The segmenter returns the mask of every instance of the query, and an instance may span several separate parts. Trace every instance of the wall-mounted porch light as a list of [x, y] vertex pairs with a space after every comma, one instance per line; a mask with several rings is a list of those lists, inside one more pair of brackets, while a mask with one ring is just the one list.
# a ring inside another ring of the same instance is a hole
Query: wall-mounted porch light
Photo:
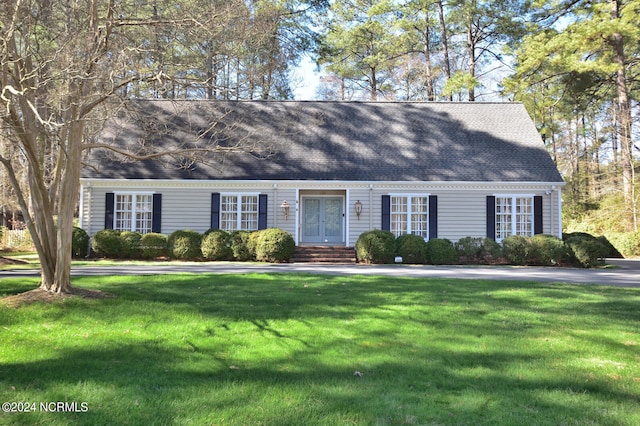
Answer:
[[285, 200], [284, 200], [281, 205], [281, 208], [284, 215], [285, 221], [286, 219], [287, 221], [290, 208], [290, 207], [289, 203]]
[[360, 200], [357, 200], [354, 205], [355, 212], [358, 219], [359, 219], [362, 212], [362, 210], [363, 206]]

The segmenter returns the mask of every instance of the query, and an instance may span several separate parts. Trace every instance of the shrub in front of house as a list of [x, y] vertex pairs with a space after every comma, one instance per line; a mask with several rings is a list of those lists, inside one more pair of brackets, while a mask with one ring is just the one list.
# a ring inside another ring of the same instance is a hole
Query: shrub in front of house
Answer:
[[256, 260], [256, 255], [258, 242], [261, 235], [261, 231], [251, 231], [247, 239], [247, 249], [249, 252], [250, 256], [252, 260]]
[[249, 242], [252, 232], [239, 230], [231, 232], [230, 237], [230, 246], [232, 254], [234, 260], [243, 261], [249, 261], [254, 259], [254, 256], [249, 248]]
[[464, 237], [455, 242], [453, 246], [454, 246], [460, 257], [460, 263], [466, 264], [493, 263], [502, 257], [502, 245], [491, 238], [479, 237]]
[[526, 265], [529, 259], [530, 247], [530, 243], [527, 237], [518, 235], [512, 235], [503, 239], [502, 243], [504, 256], [509, 263], [515, 265]]
[[395, 257], [396, 239], [394, 235], [389, 231], [377, 230], [371, 230], [361, 234], [356, 242], [355, 248], [357, 258], [359, 262], [375, 264], [393, 263]]
[[481, 257], [482, 250], [482, 246], [483, 238], [479, 237], [463, 237], [453, 244], [460, 258], [460, 263], [468, 264], [477, 263]]
[[168, 254], [173, 258], [183, 260], [195, 260], [203, 256], [200, 249], [202, 237], [198, 232], [190, 230], [178, 230], [171, 233], [168, 237], [167, 243], [168, 247]]
[[216, 229], [209, 230], [203, 235], [201, 245], [201, 251], [204, 258], [208, 260], [218, 261], [223, 260], [230, 260], [232, 256], [231, 245], [231, 238], [229, 233], [223, 230]]
[[90, 237], [84, 229], [78, 227], [74, 227], [72, 233], [72, 258], [83, 258], [87, 256], [90, 241]]
[[258, 261], [273, 262], [288, 262], [294, 254], [295, 250], [295, 242], [292, 236], [288, 232], [278, 228], [271, 228], [258, 231], [256, 242], [256, 258]]
[[396, 240], [396, 254], [402, 257], [402, 262], [410, 264], [422, 264], [426, 263], [427, 257], [427, 245], [423, 238], [417, 235], [409, 234], [402, 234]]
[[454, 245], [460, 258], [460, 262], [464, 264], [473, 264], [490, 263], [494, 262], [502, 256], [502, 247], [494, 239], [483, 237], [465, 237], [458, 240]]
[[447, 239], [436, 238], [428, 241], [427, 244], [427, 258], [429, 262], [434, 265], [453, 264], [459, 262], [459, 256], [457, 251], [451, 241]]
[[120, 256], [124, 258], [130, 259], [141, 258], [141, 243], [142, 235], [138, 232], [126, 231], [120, 232], [121, 246], [121, 252]]
[[96, 232], [91, 240], [91, 248], [96, 255], [111, 258], [117, 258], [121, 257], [121, 246], [120, 231], [110, 229], [107, 229]]
[[141, 256], [145, 259], [152, 259], [160, 257], [167, 256], [167, 236], [157, 233], [147, 233], [142, 236], [140, 243], [141, 251]]
[[601, 240], [592, 236], [578, 235], [568, 236], [564, 243], [570, 248], [576, 262], [580, 266], [587, 268], [595, 267], [601, 264], [603, 259], [609, 254], [610, 248]]
[[485, 263], [491, 263], [496, 261], [503, 256], [503, 252], [502, 247], [499, 243], [494, 240], [490, 238], [483, 238], [481, 256]]
[[578, 237], [583, 238], [589, 240], [595, 239], [599, 241], [605, 247], [606, 253], [605, 257], [622, 258], [623, 256], [621, 252], [611, 243], [607, 237], [603, 235], [599, 236], [595, 236], [591, 234], [583, 232], [575, 232], [571, 233], [563, 233], [562, 239], [566, 242], [569, 239], [573, 237]]
[[550, 266], [562, 264], [569, 262], [571, 258], [571, 254], [568, 248], [562, 240], [554, 236], [542, 234], [540, 234], [527, 238], [529, 246], [527, 252], [526, 264], [531, 264], [545, 266]]

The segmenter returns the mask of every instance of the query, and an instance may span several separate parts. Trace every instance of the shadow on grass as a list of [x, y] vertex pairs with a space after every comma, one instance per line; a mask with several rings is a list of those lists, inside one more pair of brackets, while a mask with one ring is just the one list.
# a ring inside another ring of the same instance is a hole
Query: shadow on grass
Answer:
[[[343, 277], [278, 273], [272, 274], [220, 275], [168, 275], [127, 277], [125, 285], [119, 277], [113, 282], [104, 277], [99, 284], [100, 289], [131, 302], [164, 303], [234, 320], [258, 321], [294, 318], [300, 320], [327, 315], [348, 318], [359, 309], [374, 308], [380, 310], [393, 305], [450, 306], [452, 310], [461, 310], [469, 314], [481, 315], [508, 309], [576, 316], [585, 315], [640, 323], [640, 292], [635, 289], [526, 282], [475, 280], [394, 278], [384, 277]], [[76, 278], [75, 285], [82, 286], [86, 279]], [[95, 279], [90, 278], [89, 282], [95, 283]]]
[[[9, 419], [12, 424], [30, 424], [39, 419], [50, 424], [174, 424], [190, 419], [198, 424], [221, 422], [231, 424], [327, 424], [323, 419], [350, 419], [352, 423], [400, 424], [410, 418], [447, 424], [529, 424], [541, 414], [545, 423], [561, 424], [567, 422], [601, 424], [611, 424], [611, 418], [602, 408], [602, 404], [636, 404], [640, 402], [638, 395], [599, 381], [585, 381], [585, 376], [518, 377], [508, 372], [509, 366], [533, 361], [530, 357], [504, 353], [480, 354], [467, 351], [444, 351], [430, 346], [396, 359], [367, 365], [361, 377], [353, 375], [353, 368], [318, 363], [310, 353], [303, 351], [293, 356], [293, 371], [282, 371], [282, 360], [268, 364], [236, 366], [226, 364], [222, 356], [206, 352], [176, 354], [156, 341], [140, 341], [135, 343], [92, 350], [63, 349], [58, 358], [28, 363], [11, 363], [0, 366], [3, 387], [13, 387], [19, 392], [36, 392], [41, 401], [88, 401], [89, 409], [87, 413], [57, 413], [53, 419], [49, 413], [14, 414]], [[270, 405], [269, 409], [262, 411], [255, 410], [255, 405]]]
[[[636, 290], [527, 283], [318, 276], [265, 274], [259, 275], [194, 275], [75, 278], [74, 286], [96, 288], [116, 295], [116, 299], [71, 301], [57, 306], [32, 306], [16, 311], [3, 311], [1, 324], [8, 330], [34, 320], [25, 313], [38, 311], [37, 320], [64, 328], [67, 324], [114, 324], [114, 332], [80, 348], [72, 346], [83, 339], [72, 337], [45, 360], [0, 363], [0, 395], [8, 401], [38, 395], [41, 401], [90, 401], [88, 413], [58, 413], [52, 423], [50, 414], [17, 414], [6, 418], [14, 424], [39, 422], [54, 424], [165, 424], [190, 422], [197, 424], [391, 424], [416, 423], [461, 424], [497, 424], [566, 423], [621, 424], [620, 417], [611, 417], [608, 406], [626, 414], [640, 402], [636, 388], [618, 385], [603, 374], [594, 375], [588, 369], [563, 367], [564, 356], [580, 357], [583, 347], [564, 349], [560, 355], [550, 345], [531, 350], [510, 346], [524, 336], [540, 340], [556, 329], [554, 323], [565, 316], [592, 322], [612, 320], [636, 330], [640, 325], [640, 293]], [[629, 359], [636, 357], [637, 346], [580, 334], [580, 339], [605, 346]], [[240, 344], [247, 350], [266, 342], [284, 349], [270, 356], [241, 358], [233, 349]], [[326, 318], [342, 328], [324, 336], [319, 329]], [[123, 335], [122, 324], [130, 322], [141, 328], [138, 335]], [[183, 336], [161, 334], [163, 325], [185, 331]], [[305, 334], [288, 329], [291, 322], [304, 324]], [[235, 339], [237, 331], [244, 334], [240, 343]], [[415, 340], [406, 339], [415, 332]]]

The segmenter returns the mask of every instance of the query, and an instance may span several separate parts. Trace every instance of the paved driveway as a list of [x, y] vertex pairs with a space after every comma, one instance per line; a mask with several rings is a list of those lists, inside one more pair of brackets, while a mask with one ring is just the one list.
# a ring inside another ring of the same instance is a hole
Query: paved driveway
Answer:
[[[268, 264], [221, 262], [199, 263], [169, 263], [165, 265], [155, 265], [115, 266], [105, 267], [89, 266], [73, 268], [72, 275], [76, 276], [87, 275], [148, 275], [174, 273], [231, 273], [235, 274], [252, 273], [283, 273], [290, 272], [339, 275], [374, 275], [407, 277], [507, 280], [517, 280], [547, 282], [558, 282], [611, 285], [627, 287], [640, 287], [640, 260], [620, 259], [610, 259], [608, 263], [616, 266], [612, 268], [599, 269], [557, 268], [553, 267], [465, 266], [446, 266], [370, 265], [349, 265], [297, 263], [289, 264]], [[33, 277], [39, 274], [37, 270], [0, 271], [0, 278], [19, 277]]]

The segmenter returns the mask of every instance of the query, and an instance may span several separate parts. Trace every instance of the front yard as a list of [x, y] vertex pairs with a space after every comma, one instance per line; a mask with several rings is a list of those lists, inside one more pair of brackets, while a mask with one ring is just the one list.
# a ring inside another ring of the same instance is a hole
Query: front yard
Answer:
[[[182, 275], [74, 278], [74, 286], [105, 291], [114, 297], [99, 299], [68, 298], [60, 302], [9, 307], [0, 300], [0, 402], [13, 402], [0, 417], [0, 424], [95, 425], [131, 424], [300, 425], [501, 424], [640, 425], [640, 289], [499, 281], [320, 276], [293, 274], [212, 275]], [[36, 287], [36, 280], [0, 280], [0, 298]]]

